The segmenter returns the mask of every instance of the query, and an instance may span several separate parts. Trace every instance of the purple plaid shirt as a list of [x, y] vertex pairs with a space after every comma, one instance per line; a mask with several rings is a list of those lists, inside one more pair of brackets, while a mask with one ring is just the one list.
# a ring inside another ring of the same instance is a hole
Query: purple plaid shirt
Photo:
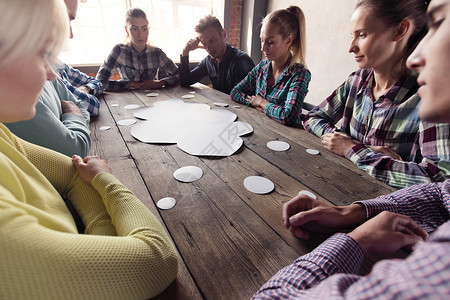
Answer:
[[299, 64], [295, 64], [291, 67], [287, 66], [283, 72], [276, 80], [272, 88], [268, 88], [267, 84], [269, 76], [272, 72], [270, 60], [264, 59], [256, 66], [252, 70], [243, 80], [234, 87], [230, 94], [232, 99], [237, 102], [250, 106], [250, 104], [246, 99], [247, 95], [258, 95], [270, 102], [265, 109], [265, 114], [284, 125], [296, 125], [301, 123], [301, 119], [302, 105], [305, 97], [308, 92], [308, 87], [311, 77], [309, 70], [304, 66]]
[[366, 145], [387, 146], [397, 153], [406, 161], [412, 161], [411, 153], [419, 128], [420, 120], [418, 116], [418, 106], [420, 99], [416, 94], [418, 87], [415, 76], [411, 75], [401, 77], [384, 95], [374, 101], [372, 94], [373, 76], [373, 69], [360, 69], [350, 75], [348, 79], [323, 102], [306, 115], [303, 124], [304, 128], [310, 132], [320, 137], [326, 133], [331, 133], [337, 130], [336, 124], [340, 121], [342, 122], [339, 130], [347, 134], [352, 138]]
[[411, 153], [411, 161], [396, 160], [384, 154], [375, 152], [369, 147], [363, 144], [355, 145], [345, 156], [356, 164], [359, 168], [365, 171], [377, 179], [395, 187], [404, 187], [429, 182], [441, 182], [450, 178], [450, 124], [437, 124], [425, 122], [421, 122], [417, 138]]
[[400, 299], [449, 299], [450, 293], [450, 180], [443, 183], [433, 183], [413, 186], [375, 199], [359, 202], [366, 207], [368, 219], [385, 210], [407, 215], [429, 232], [436, 230], [425, 243], [421, 245], [406, 259], [388, 259], [380, 261], [374, 265], [370, 274], [363, 276], [357, 275], [365, 257], [358, 244], [346, 234], [340, 233], [335, 234], [310, 253], [299, 258], [291, 265], [284, 268], [268, 281], [252, 298], [257, 299]]
[[[126, 44], [117, 44], [112, 50], [110, 54], [100, 68], [96, 77], [103, 85], [106, 90], [114, 90], [129, 89], [129, 85], [131, 81], [139, 81], [157, 79], [159, 70], [162, 69], [168, 76], [160, 79], [170, 84], [175, 83], [179, 81], [179, 71], [177, 66], [166, 55], [160, 48], [147, 46], [140, 54], [132, 45]], [[122, 79], [114, 81], [110, 79], [114, 69], [117, 69]]]

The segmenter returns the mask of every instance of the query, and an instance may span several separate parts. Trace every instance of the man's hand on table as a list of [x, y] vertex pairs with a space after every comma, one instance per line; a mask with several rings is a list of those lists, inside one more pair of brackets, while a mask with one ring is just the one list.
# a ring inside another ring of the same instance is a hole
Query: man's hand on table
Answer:
[[363, 223], [366, 219], [366, 212], [364, 206], [359, 204], [354, 204], [340, 207], [325, 204], [317, 200], [305, 195], [298, 195], [283, 205], [283, 221], [286, 227], [296, 236], [303, 239], [309, 239], [310, 233], [330, 233], [340, 230], [353, 228]]
[[404, 247], [406, 247], [412, 250], [417, 243], [422, 241], [428, 237], [428, 233], [418, 225], [410, 218], [406, 216], [390, 212], [384, 211], [364, 223], [348, 234], [351, 237], [359, 244], [365, 254], [392, 254]]

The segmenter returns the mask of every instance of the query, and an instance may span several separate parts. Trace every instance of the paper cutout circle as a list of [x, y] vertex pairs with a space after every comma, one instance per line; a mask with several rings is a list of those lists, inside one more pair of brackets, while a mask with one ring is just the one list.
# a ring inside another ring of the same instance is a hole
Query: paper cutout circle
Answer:
[[98, 129], [102, 131], [108, 130], [112, 127], [106, 125], [104, 126], [102, 126]]
[[233, 105], [234, 108], [240, 108], [242, 106], [238, 105]]
[[146, 96], [151, 97], [155, 97], [159, 96], [159, 94], [154, 92], [146, 94]]
[[194, 166], [187, 166], [177, 169], [173, 174], [173, 175], [178, 181], [185, 182], [193, 182], [201, 178], [203, 174], [203, 170], [198, 167]]
[[135, 109], [141, 106], [137, 104], [130, 104], [123, 107], [126, 109], [130, 109], [128, 110], [132, 109]]
[[320, 152], [318, 150], [314, 149], [306, 149], [306, 152], [309, 154], [314, 155], [318, 155]]
[[218, 102], [214, 102], [215, 105], [221, 107], [227, 107], [230, 106], [226, 103]]
[[273, 183], [273, 182], [266, 178], [258, 176], [250, 176], [244, 179], [244, 187], [251, 192], [258, 194], [265, 194], [269, 193], [273, 191], [275, 187]]
[[191, 94], [195, 94], [197, 92], [193, 91], [188, 92]]
[[317, 196], [311, 192], [306, 190], [301, 190], [299, 193], [299, 195], [305, 195], [310, 197], [314, 199], [317, 199]]
[[109, 105], [112, 107], [117, 107], [120, 105], [118, 103], [114, 103], [114, 104]]
[[186, 99], [190, 99], [196, 97], [192, 94], [184, 94], [186, 95], [182, 95], [181, 98]]
[[118, 125], [125, 126], [134, 124], [138, 121], [135, 119], [122, 119], [124, 120], [119, 120], [117, 123]]
[[161, 209], [166, 210], [170, 209], [174, 207], [176, 203], [176, 201], [174, 198], [170, 197], [166, 197], [161, 199], [157, 202], [157, 207]]
[[271, 141], [267, 143], [267, 147], [271, 149], [271, 150], [278, 151], [287, 151], [290, 147], [290, 146], [287, 142], [281, 141]]

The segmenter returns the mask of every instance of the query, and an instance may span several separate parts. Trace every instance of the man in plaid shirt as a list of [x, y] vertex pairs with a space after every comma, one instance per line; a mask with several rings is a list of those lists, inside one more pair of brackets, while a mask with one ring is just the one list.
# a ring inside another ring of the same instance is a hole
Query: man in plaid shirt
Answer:
[[[450, 292], [450, 180], [440, 183], [431, 183], [412, 186], [388, 195], [342, 207], [331, 207], [309, 197], [300, 195], [285, 204], [283, 214], [285, 224], [297, 237], [306, 238], [311, 234], [319, 232], [329, 232], [357, 227], [348, 234], [336, 233], [312, 252], [299, 258], [291, 265], [283, 269], [271, 279], [254, 295], [254, 299], [318, 299], [449, 299]], [[423, 100], [418, 113], [422, 119], [429, 122], [450, 123], [450, 76], [448, 72], [450, 68], [450, 0], [432, 0], [428, 10], [429, 32], [408, 60], [408, 66], [421, 72], [418, 81], [421, 86], [419, 94]], [[364, 256], [370, 253], [391, 254], [403, 247], [410, 247], [415, 249], [407, 259], [385, 259], [375, 264], [370, 274], [363, 276], [358, 275]], [[428, 239], [427, 232], [434, 232]]]
[[55, 71], [59, 76], [62, 80], [68, 89], [70, 91], [75, 95], [77, 99], [81, 100], [87, 109], [91, 116], [97, 116], [99, 112], [100, 103], [96, 96], [97, 96], [103, 93], [103, 87], [100, 81], [79, 71], [80, 70], [75, 69], [61, 61], [59, 61], [55, 67]]
[[[61, 61], [58, 61], [54, 67], [55, 71], [63, 81], [69, 91], [73, 93], [78, 100], [81, 100], [84, 105], [91, 116], [97, 116], [99, 112], [99, 108], [100, 104], [96, 96], [97, 96], [103, 93], [103, 87], [100, 81], [75, 69]], [[78, 0], [64, 0], [68, 11], [69, 20], [72, 21], [76, 18], [78, 6]], [[70, 38], [73, 38], [72, 28], [70, 25]]]

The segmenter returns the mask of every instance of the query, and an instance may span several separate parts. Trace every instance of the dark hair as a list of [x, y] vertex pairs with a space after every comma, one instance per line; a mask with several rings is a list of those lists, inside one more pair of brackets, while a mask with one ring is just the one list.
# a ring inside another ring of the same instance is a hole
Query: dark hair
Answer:
[[305, 19], [304, 15], [302, 11], [299, 7], [295, 6], [291, 6], [286, 9], [277, 10], [273, 12], [268, 15], [263, 19], [262, 24], [266, 24], [269, 23], [278, 26], [279, 30], [278, 32], [285, 40], [289, 35], [293, 35], [293, 39], [291, 49], [291, 53], [293, 58], [290, 63], [290, 67], [295, 63], [299, 63], [305, 65], [306, 45], [306, 40]]
[[199, 22], [195, 27], [195, 32], [200, 33], [204, 32], [207, 28], [212, 27], [217, 30], [219, 34], [221, 34], [223, 29], [223, 28], [220, 22], [216, 17], [211, 15], [208, 15], [203, 18], [199, 20]]
[[414, 30], [407, 43], [406, 50], [401, 59], [401, 61], [404, 71], [406, 71], [406, 61], [408, 57], [414, 50], [421, 40], [427, 33], [427, 24], [426, 15], [427, 7], [430, 1], [418, 0], [358, 0], [355, 9], [362, 7], [366, 7], [372, 10], [374, 15], [388, 27], [392, 27], [396, 26], [406, 19], [410, 19], [414, 25]]
[[145, 13], [142, 9], [138, 8], [132, 8], [128, 10], [127, 10], [125, 19], [126, 25], [128, 24], [131, 18], [143, 18], [147, 20], [147, 17]]

